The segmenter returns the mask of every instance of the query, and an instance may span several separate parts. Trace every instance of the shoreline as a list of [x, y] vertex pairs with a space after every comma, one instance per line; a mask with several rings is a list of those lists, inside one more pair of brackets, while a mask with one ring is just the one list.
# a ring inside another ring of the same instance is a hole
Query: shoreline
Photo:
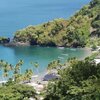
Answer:
[[[47, 85], [49, 81], [48, 80], [46, 81], [43, 80], [45, 76], [51, 73], [51, 74], [55, 73], [53, 69], [50, 73], [48, 70], [46, 70], [41, 73], [33, 75], [30, 82], [26, 83], [23, 83], [30, 86], [33, 86], [35, 89], [38, 95], [39, 93], [40, 95], [40, 93]], [[85, 47], [86, 48], [82, 48], [87, 51], [84, 57], [83, 57], [78, 60], [82, 60], [86, 57], [90, 56], [93, 52], [92, 53], [91, 48]], [[57, 73], [56, 72], [56, 74], [57, 74]]]
[[27, 42], [14, 42], [12, 41], [8, 43], [2, 43], [3, 46], [11, 47], [15, 47], [26, 46], [34, 46], [39, 47], [37, 46], [42, 47], [55, 47], [60, 49], [67, 48], [88, 48], [90, 47], [86, 47], [76, 46], [78, 47], [70, 46], [61, 46], [57, 45], [53, 46], [47, 45], [41, 45], [39, 44], [35, 45], [31, 45], [29, 41]]
[[85, 50], [85, 55], [84, 55], [79, 59], [82, 60], [83, 60], [87, 57], [91, 56], [93, 52], [92, 52], [90, 47], [86, 47], [82, 49]]
[[[44, 72], [37, 74], [33, 75], [32, 78], [34, 78], [31, 82], [26, 85], [28, 85], [32, 86], [36, 88], [38, 95], [45, 87], [45, 85], [46, 87], [49, 81], [44, 81], [43, 79], [46, 75], [51, 74], [57, 74], [55, 71], [55, 70], [50, 71], [46, 70]], [[91, 50], [92, 49], [87, 47], [83, 49], [87, 50], [85, 51], [89, 51], [85, 54], [86, 55], [78, 60], [82, 60], [89, 56], [93, 53]]]

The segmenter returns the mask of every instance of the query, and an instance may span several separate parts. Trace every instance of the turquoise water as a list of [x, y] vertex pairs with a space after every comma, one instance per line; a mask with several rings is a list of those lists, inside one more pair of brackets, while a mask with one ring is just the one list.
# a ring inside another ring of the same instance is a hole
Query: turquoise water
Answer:
[[68, 18], [72, 15], [83, 6], [89, 2], [91, 0], [41, 0], [43, 1], [39, 0], [0, 0], [0, 36], [7, 36], [12, 37], [14, 32], [17, 30], [21, 29], [29, 25], [34, 25], [38, 24], [52, 20], [56, 18]]
[[[12, 38], [15, 31], [25, 27], [29, 25], [35, 25], [39, 24], [52, 20], [56, 18], [68, 18], [71, 16], [84, 5], [88, 3], [91, 0], [41, 0], [43, 1], [39, 0], [0, 0], [0, 36], [6, 36]], [[74, 49], [66, 48], [62, 49], [60, 48], [36, 47], [8, 47], [0, 46], [0, 59], [1, 59], [5, 60], [14, 65], [15, 64], [17, 63], [19, 59], [23, 59], [25, 63], [24, 62], [24, 66], [22, 69], [22, 73], [25, 69], [30, 68], [32, 68], [32, 65], [29, 63], [32, 61], [36, 62], [36, 61], [40, 64], [39, 71], [39, 72], [43, 72], [46, 68], [48, 63], [53, 60], [56, 59], [60, 59], [63, 61], [67, 60], [70, 57], [74, 57], [81, 58], [81, 57], [86, 55], [86, 50], [82, 49]], [[34, 69], [36, 73], [36, 69], [34, 67]]]
[[67, 60], [67, 59], [72, 57], [76, 57], [80, 59], [83, 57], [84, 57], [88, 54], [86, 54], [86, 50], [84, 49], [79, 48], [75, 49], [69, 48], [64, 48], [48, 47], [31, 47], [33, 46], [25, 47], [6, 47], [0, 46], [0, 59], [2, 59], [14, 65], [15, 64], [20, 60], [18, 59], [22, 59], [24, 60], [24, 64], [22, 68], [22, 72], [26, 71], [24, 70], [28, 68], [29, 68], [33, 69], [34, 68], [34, 71], [36, 74], [36, 69], [29, 63], [32, 62], [38, 62], [39, 64], [39, 72], [44, 72], [42, 71], [46, 70], [46, 68], [49, 62], [56, 59], [60, 59], [63, 62]]

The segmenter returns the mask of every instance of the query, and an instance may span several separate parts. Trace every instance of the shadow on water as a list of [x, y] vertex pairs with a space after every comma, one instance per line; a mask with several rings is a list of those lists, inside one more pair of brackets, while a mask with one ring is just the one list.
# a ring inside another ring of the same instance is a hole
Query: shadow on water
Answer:
[[32, 68], [34, 67], [29, 63], [32, 62], [38, 62], [39, 64], [39, 72], [43, 72], [46, 68], [49, 62], [53, 61], [54, 60], [60, 59], [63, 62], [67, 60], [68, 58], [75, 57], [80, 59], [81, 57], [85, 56], [86, 50], [82, 49], [78, 49], [77, 47], [77, 49], [65, 48], [62, 49], [54, 47], [43, 47], [31, 46], [23, 47], [25, 46], [21, 47], [6, 47], [0, 46], [1, 50], [0, 48], [0, 59], [1, 59], [5, 60], [14, 65], [15, 64], [21, 59], [25, 61], [24, 62], [22, 69], [22, 72], [26, 70], [24, 69], [30, 68], [35, 70], [36, 73], [36, 68]]

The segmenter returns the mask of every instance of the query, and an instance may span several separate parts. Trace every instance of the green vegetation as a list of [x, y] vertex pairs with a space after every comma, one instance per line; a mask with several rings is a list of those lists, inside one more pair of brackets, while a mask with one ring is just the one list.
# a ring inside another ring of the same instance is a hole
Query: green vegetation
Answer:
[[[30, 97], [35, 98], [35, 100], [37, 100], [36, 95], [37, 95], [36, 92], [33, 87], [23, 84], [29, 82], [30, 82], [31, 78], [33, 74], [32, 70], [30, 69], [26, 69], [25, 73], [21, 73], [21, 67], [23, 64], [24, 63], [23, 60], [19, 60], [19, 62], [14, 66], [3, 60], [0, 60], [0, 74], [2, 74], [2, 78], [3, 82], [4, 80], [8, 82], [5, 83], [1, 85], [3, 86], [0, 86], [0, 100], [29, 100]], [[12, 76], [11, 74], [12, 72]]]
[[45, 23], [41, 25], [35, 26], [28, 26], [27, 28], [20, 30], [15, 33], [14, 40], [12, 41], [17, 42], [27, 42], [32, 45], [49, 46], [57, 46], [74, 47], [79, 47], [77, 46], [83, 47], [87, 45], [85, 44], [90, 44], [91, 38], [92, 36], [96, 36], [98, 38], [100, 34], [100, 12], [99, 14], [100, 8], [100, 0], [92, 0], [89, 5], [84, 6], [83, 8], [68, 20], [62, 19], [56, 19], [50, 22]]
[[[22, 30], [20, 30], [16, 32], [14, 37], [13, 42], [28, 42], [32, 45], [51, 46], [60, 46], [71, 47], [69, 46], [75, 47], [79, 46], [83, 47], [87, 45], [91, 45], [92, 43], [92, 48], [96, 50], [96, 45], [100, 45], [100, 37], [99, 39], [100, 33], [100, 12], [99, 14], [100, 8], [100, 0], [92, 0], [89, 5], [84, 6], [83, 8], [72, 17], [68, 20], [61, 19], [57, 19], [53, 21], [36, 26], [30, 26]], [[59, 79], [53, 80], [54, 81], [51, 80], [46, 88], [46, 90], [42, 93], [40, 93], [44, 95], [44, 100], [100, 100], [100, 63], [96, 65], [94, 61], [93, 63], [93, 59], [99, 54], [95, 52], [92, 56], [88, 57], [84, 60], [83, 61], [79, 61], [76, 59], [70, 59], [68, 63], [62, 65], [59, 60], [51, 62], [48, 66], [48, 70], [56, 69], [58, 71]], [[2, 60], [0, 60], [0, 71], [2, 74], [2, 79], [5, 80], [9, 79], [8, 82], [0, 86], [0, 100], [27, 100], [31, 97], [36, 99], [36, 92], [33, 87], [28, 86], [24, 84], [22, 84], [30, 81], [33, 74], [33, 71], [30, 69], [26, 69], [25, 73], [21, 74], [21, 67], [23, 64], [23, 60], [21, 60], [14, 66]], [[38, 68], [39, 66], [38, 62], [34, 62], [36, 63], [31, 62], [31, 63], [34, 67]], [[4, 40], [6, 39], [4, 38], [0, 38], [0, 44]], [[9, 73], [13, 73], [10, 77]]]
[[[0, 70], [2, 74], [2, 80], [12, 79], [14, 82], [19, 83], [29, 82], [30, 81], [33, 74], [33, 71], [30, 69], [26, 69], [25, 73], [21, 73], [21, 68], [23, 64], [23, 60], [19, 60], [19, 62], [14, 66], [3, 60], [0, 60]], [[12, 72], [12, 76], [11, 74]]]
[[35, 62], [31, 62], [31, 65], [37, 69], [37, 73], [39, 74], [39, 69], [38, 71], [39, 63], [37, 62], [33, 63]]
[[47, 70], [58, 69], [62, 67], [62, 63], [61, 65], [60, 60], [55, 60], [51, 62], [48, 64]]
[[96, 57], [100, 55], [100, 54], [99, 50], [98, 52], [92, 53], [92, 55], [88, 57], [85, 58], [85, 60], [88, 60], [93, 61]]
[[92, 50], [96, 50], [97, 48], [95, 44], [92, 45]]
[[69, 61], [70, 65], [63, 69], [59, 70], [59, 75], [61, 76], [60, 79], [56, 80], [52, 82], [52, 81], [49, 83], [47, 88], [45, 92], [45, 96], [44, 100], [100, 100], [100, 64], [96, 65], [93, 61], [92, 63], [91, 60], [87, 59], [83, 61], [79, 61], [75, 59], [73, 61], [73, 59]]
[[36, 98], [36, 94], [34, 88], [30, 86], [28, 86], [24, 84], [17, 84], [13, 83], [11, 84], [12, 83], [8, 84], [10, 85], [6, 84], [2, 86], [0, 86], [0, 100], [29, 100], [30, 97], [35, 98]]
[[[41, 96], [44, 96], [44, 100], [99, 100], [100, 98], [100, 64], [96, 65], [93, 61], [96, 56], [100, 55], [100, 52], [92, 54], [89, 58], [88, 56], [84, 61], [79, 61], [75, 58], [71, 59], [71, 57], [68, 62], [64, 64], [61, 64], [59, 60], [55, 60], [48, 64], [48, 71], [49, 69], [52, 73], [52, 69], [56, 69], [58, 73], [59, 79], [56, 79], [50, 80], [50, 82], [46, 88], [46, 90], [42, 91]], [[37, 98], [34, 100], [38, 100], [36, 99], [41, 95], [37, 95], [36, 92], [33, 87], [28, 86], [23, 83], [31, 82], [30, 81], [33, 74], [32, 70], [28, 69], [22, 75], [21, 71], [21, 67], [24, 62], [22, 61], [24, 60], [19, 60], [19, 62], [14, 66], [2, 60], [0, 60], [0, 72], [2, 72], [2, 78], [4, 79], [9, 78], [8, 82], [0, 87], [0, 100], [29, 100], [30, 97], [35, 98]], [[31, 63], [34, 67], [38, 68], [39, 66], [38, 62], [31, 62]], [[12, 78], [10, 75], [9, 77], [9, 72], [12, 72]]]
[[5, 37], [0, 37], [0, 44], [7, 43], [11, 42], [10, 41], [10, 39]]
[[[90, 57], [85, 58], [85, 60], [81, 61], [79, 61], [75, 58], [70, 58], [67, 63], [63, 64], [61, 64], [59, 60], [55, 60], [48, 64], [48, 70], [56, 69], [58, 73], [59, 77], [59, 79], [55, 79], [51, 80], [50, 81], [48, 85], [45, 89], [41, 94], [44, 96], [44, 100], [99, 100], [100, 98], [100, 62], [99, 64], [95, 64], [95, 62], [93, 61], [96, 56], [100, 55], [100, 52], [92, 54]], [[5, 79], [5, 77], [9, 77], [9, 71], [12, 71], [13, 73], [12, 77], [9, 78], [8, 82], [1, 86], [0, 87], [0, 100], [29, 100], [30, 97], [34, 98], [35, 100], [39, 100], [37, 99], [39, 95], [36, 94], [36, 92], [33, 87], [25, 85], [24, 83], [29, 82], [32, 76], [32, 70], [27, 69], [25, 72], [26, 73], [21, 74], [21, 67], [23, 63], [23, 61], [21, 60], [14, 66], [13, 66], [2, 60], [0, 62], [0, 70], [3, 72], [2, 75]], [[32, 61], [32, 65], [37, 68], [39, 65], [37, 62], [33, 63]]]

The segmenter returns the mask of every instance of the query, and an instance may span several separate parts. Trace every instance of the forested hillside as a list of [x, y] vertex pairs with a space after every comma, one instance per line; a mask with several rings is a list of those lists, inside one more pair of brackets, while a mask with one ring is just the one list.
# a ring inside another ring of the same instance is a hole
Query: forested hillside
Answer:
[[43, 100], [100, 100], [100, 63], [96, 65], [96, 64], [92, 62], [88, 59], [87, 58], [83, 61], [74, 60], [70, 60], [70, 65], [65, 68], [62, 70], [58, 70], [60, 77], [61, 75], [60, 79], [53, 81], [52, 81], [49, 83], [47, 88], [45, 92], [45, 99]]
[[[85, 44], [92, 44], [91, 42], [91, 38], [94, 37], [98, 38], [99, 39], [95, 39], [99, 41], [100, 41], [99, 38], [98, 37], [100, 36], [100, 0], [92, 0], [89, 4], [89, 5], [84, 6], [84, 7], [68, 20], [62, 19], [56, 19], [52, 21], [39, 25], [35, 26], [28, 26], [27, 28], [20, 30], [16, 32], [13, 41], [16, 42], [21, 42], [28, 43], [32, 45], [49, 46], [59, 46], [72, 47], [76, 47], [78, 46], [83, 47], [87, 45]], [[97, 45], [100, 45], [100, 42], [98, 42]]]

